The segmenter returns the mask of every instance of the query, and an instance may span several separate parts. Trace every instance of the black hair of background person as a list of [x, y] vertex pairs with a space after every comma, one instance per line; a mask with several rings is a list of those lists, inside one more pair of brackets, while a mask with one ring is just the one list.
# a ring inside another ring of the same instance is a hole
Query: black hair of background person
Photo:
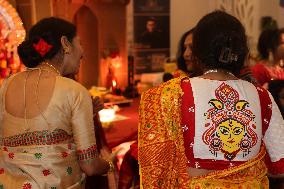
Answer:
[[[234, 74], [238, 75], [240, 71], [243, 66], [248, 53], [247, 39], [244, 28], [240, 21], [236, 18], [224, 12], [220, 11], [215, 11], [203, 17], [195, 28], [193, 35], [193, 43], [192, 52], [194, 57], [199, 63], [203, 65], [205, 69], [223, 69], [229, 71]], [[230, 48], [234, 54], [238, 56], [237, 61], [233, 61], [226, 63], [220, 62], [219, 59], [221, 53], [224, 48]], [[217, 18], [219, 21], [217, 24], [215, 21]]]
[[263, 18], [262, 16], [260, 23], [261, 31], [263, 31], [269, 29], [277, 29], [278, 27], [277, 21], [270, 16], [264, 16]]
[[172, 74], [170, 73], [164, 73], [163, 76], [163, 82], [166, 82], [174, 78]]
[[284, 80], [271, 80], [268, 85], [268, 89], [273, 97], [280, 110], [283, 117], [284, 119], [284, 110], [280, 103], [280, 98], [279, 100], [280, 96], [279, 95], [281, 90], [284, 89]]
[[193, 28], [188, 31], [184, 33], [179, 41], [178, 45], [178, 49], [176, 57], [177, 61], [177, 65], [178, 69], [179, 69], [187, 73], [188, 73], [187, 66], [186, 67], [186, 62], [183, 56], [186, 49], [184, 46], [184, 44], [185, 40], [188, 35], [193, 33], [194, 29], [195, 28]]
[[[18, 53], [22, 61], [25, 66], [31, 68], [35, 67], [45, 60], [49, 60], [53, 58], [60, 51], [62, 46], [61, 43], [61, 37], [65, 35], [70, 42], [76, 35], [76, 26], [71, 23], [62, 19], [53, 17], [49, 17], [41, 20], [30, 30], [24, 42], [18, 46]], [[33, 48], [33, 44], [35, 44], [41, 39], [45, 40], [48, 44], [53, 46], [43, 57]]]
[[261, 59], [268, 59], [269, 55], [269, 51], [275, 52], [280, 43], [280, 33], [278, 29], [268, 29], [263, 31], [262, 32], [258, 40], [257, 48], [260, 55]]

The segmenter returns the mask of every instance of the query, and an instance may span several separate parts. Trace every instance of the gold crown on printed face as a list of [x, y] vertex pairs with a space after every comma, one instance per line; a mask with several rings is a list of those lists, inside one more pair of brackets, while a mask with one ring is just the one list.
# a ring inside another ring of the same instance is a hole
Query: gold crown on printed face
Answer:
[[211, 99], [208, 103], [212, 105], [213, 107], [208, 110], [206, 114], [206, 118], [211, 120], [214, 125], [217, 126], [221, 123], [229, 119], [232, 119], [237, 121], [243, 125], [245, 126], [249, 125], [250, 122], [254, 120], [254, 114], [249, 110], [247, 108], [249, 104], [247, 101], [243, 100], [239, 100], [239, 95], [237, 91], [230, 86], [224, 83], [222, 83], [217, 89], [215, 92], [216, 99]]

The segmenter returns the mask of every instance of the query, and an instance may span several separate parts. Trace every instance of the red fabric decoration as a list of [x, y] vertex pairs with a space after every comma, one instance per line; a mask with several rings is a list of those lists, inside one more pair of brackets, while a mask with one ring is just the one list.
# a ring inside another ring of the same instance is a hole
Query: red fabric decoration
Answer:
[[62, 157], [63, 158], [67, 157], [69, 155], [68, 152], [63, 152], [61, 153]]
[[50, 170], [46, 169], [42, 171], [43, 175], [46, 176], [50, 175], [50, 173], [51, 175]]
[[268, 172], [273, 175], [282, 174], [284, 174], [284, 158], [283, 158], [276, 162], [272, 162], [268, 154], [266, 154], [265, 161], [266, 159], [266, 164], [268, 168]]
[[25, 183], [22, 188], [25, 189], [31, 189], [32, 187], [33, 186], [29, 183]]
[[40, 38], [40, 39], [37, 43], [33, 44], [33, 48], [41, 55], [41, 57], [45, 56], [53, 46], [53, 45], [48, 44], [44, 39]]
[[130, 152], [132, 157], [134, 157], [137, 161], [138, 159], [138, 141], [137, 141], [131, 145], [130, 148]]
[[14, 153], [9, 153], [8, 156], [11, 160], [12, 159], [14, 158]]
[[3, 147], [3, 151], [4, 151], [8, 152], [8, 148], [7, 147]]

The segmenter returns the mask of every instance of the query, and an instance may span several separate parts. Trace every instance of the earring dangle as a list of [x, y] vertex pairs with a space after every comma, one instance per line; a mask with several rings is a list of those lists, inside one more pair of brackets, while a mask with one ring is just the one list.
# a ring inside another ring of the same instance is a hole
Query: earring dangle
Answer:
[[69, 54], [70, 52], [69, 48], [63, 48], [64, 54]]

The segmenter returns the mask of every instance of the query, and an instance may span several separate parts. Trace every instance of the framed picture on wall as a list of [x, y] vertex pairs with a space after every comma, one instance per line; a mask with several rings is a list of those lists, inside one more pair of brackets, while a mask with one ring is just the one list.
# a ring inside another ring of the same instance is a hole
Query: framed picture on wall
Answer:
[[146, 49], [142, 50], [140, 49], [136, 51], [134, 51], [135, 61], [135, 66], [136, 74], [148, 73], [159, 72], [163, 72], [164, 70], [164, 65], [165, 61], [169, 56], [169, 52], [166, 48], [165, 50], [161, 49], [152, 50]]
[[133, 52], [135, 68], [136, 74], [148, 73], [159, 72], [163, 72], [164, 64], [169, 56], [170, 42], [170, 19], [169, 15], [170, 11], [170, 0], [134, 0], [133, 7], [134, 5], [133, 21], [134, 43], [133, 48]]
[[141, 14], [149, 12], [150, 13], [169, 13], [170, 5], [170, 4], [169, 0], [135, 0], [134, 5], [134, 13], [136, 14], [143, 13]]
[[169, 16], [135, 16], [134, 29], [134, 34], [135, 48], [146, 48], [150, 49], [163, 48], [169, 48]]

